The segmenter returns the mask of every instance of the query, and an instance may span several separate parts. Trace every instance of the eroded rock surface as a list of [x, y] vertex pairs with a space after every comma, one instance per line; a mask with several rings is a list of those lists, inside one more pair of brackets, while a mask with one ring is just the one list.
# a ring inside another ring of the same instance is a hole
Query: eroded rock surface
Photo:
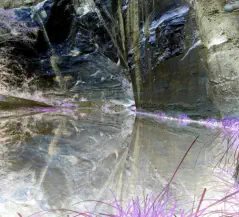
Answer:
[[211, 94], [214, 102], [218, 109], [224, 114], [238, 114], [239, 102], [239, 48], [239, 12], [235, 11], [232, 13], [225, 13], [223, 9], [225, 2], [221, 0], [209, 2], [202, 0], [197, 0], [196, 5], [197, 21], [199, 25], [200, 34], [201, 34], [203, 42], [207, 48], [207, 61], [209, 70], [208, 75], [210, 80]]
[[[19, 33], [14, 34], [9, 26], [3, 23], [3, 28], [6, 27], [13, 42], [7, 39], [3, 45], [7, 48], [12, 47], [11, 56], [21, 54], [22, 57], [28, 64], [26, 68], [29, 76], [36, 76], [42, 78], [41, 82], [36, 83], [40, 87], [45, 85], [49, 88], [53, 88], [58, 84], [52, 79], [57, 76], [55, 80], [59, 79], [59, 73], [64, 77], [65, 83], [64, 88], [73, 92], [89, 91], [89, 99], [106, 99], [108, 96], [111, 99], [129, 101], [133, 100], [131, 84], [126, 78], [126, 74], [121, 66], [116, 64], [119, 59], [117, 50], [112, 41], [103, 20], [97, 15], [96, 5], [90, 6], [88, 10], [82, 13], [75, 11], [73, 1], [66, 1], [68, 0], [58, 1], [46, 0], [34, 6], [5, 10], [1, 9], [4, 15], [11, 18], [10, 24], [15, 23], [19, 23], [23, 25], [27, 31], [21, 32], [21, 26], [16, 29]], [[26, 36], [33, 40], [29, 45]], [[49, 82], [43, 83], [44, 79]], [[86, 5], [81, 6], [86, 8]]]
[[[238, 113], [238, 39], [238, 12], [227, 13], [223, 12], [225, 1], [206, 2], [202, 0], [192, 1], [169, 0], [159, 1], [150, 1], [146, 4], [139, 6], [139, 0], [127, 1], [74, 1], [56, 1], [46, 0], [34, 8], [38, 8], [52, 45], [52, 50], [45, 39], [39, 24], [30, 8], [15, 9], [16, 15], [14, 21], [18, 20], [34, 28], [31, 37], [37, 41], [30, 46], [20, 42], [18, 34], [17, 42], [10, 45], [14, 47], [14, 55], [22, 54], [28, 61], [26, 69], [29, 76], [32, 72], [51, 81], [48, 86], [55, 84], [52, 79], [56, 74], [51, 62], [52, 52], [56, 57], [56, 63], [63, 76], [67, 76], [66, 88], [73, 90], [96, 89], [120, 87], [123, 96], [123, 92], [131, 92], [123, 88], [132, 86], [126, 81], [131, 77], [136, 103], [138, 107], [150, 109], [166, 109], [180, 110], [209, 115], [217, 113], [234, 115]], [[125, 68], [127, 72], [123, 75], [120, 65]], [[10, 31], [11, 35], [15, 37], [17, 31]], [[114, 70], [102, 69], [106, 66]], [[125, 85], [120, 81], [124, 81]]]
[[[141, 7], [137, 4], [138, 0], [135, 0], [122, 7], [125, 28], [126, 30], [126, 47], [128, 47], [128, 61], [135, 94], [136, 103], [139, 107], [154, 110], [158, 109], [187, 111], [192, 114], [197, 114], [210, 115], [216, 111], [211, 101], [209, 88], [209, 81], [207, 73], [206, 63], [204, 60], [205, 50], [198, 31], [195, 18], [195, 13], [191, 4], [180, 1], [156, 1], [155, 4], [151, 1]], [[135, 22], [138, 22], [139, 28], [135, 27]], [[140, 15], [137, 19], [137, 14]]]

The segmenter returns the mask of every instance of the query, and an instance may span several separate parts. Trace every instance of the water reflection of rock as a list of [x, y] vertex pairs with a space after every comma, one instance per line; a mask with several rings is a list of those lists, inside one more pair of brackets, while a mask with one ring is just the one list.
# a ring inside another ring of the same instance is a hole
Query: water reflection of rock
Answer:
[[[235, 170], [234, 163], [226, 158], [218, 165], [216, 165], [223, 155], [228, 147], [227, 139], [217, 130], [210, 130], [196, 126], [182, 126], [167, 122], [160, 122], [141, 117], [135, 119], [134, 115], [126, 111], [116, 114], [105, 114], [97, 112], [83, 115], [76, 113], [72, 115], [66, 115], [49, 113], [9, 118], [1, 121], [1, 168], [0, 175], [1, 181], [0, 190], [1, 194], [0, 198], [1, 214], [6, 214], [11, 217], [11, 210], [13, 209], [25, 215], [31, 214], [42, 209], [57, 208], [68, 208], [75, 203], [87, 200], [112, 200], [111, 188], [117, 199], [125, 201], [133, 197], [149, 194], [157, 194], [169, 180], [192, 141], [199, 135], [199, 139], [187, 156], [171, 186], [174, 195], [191, 201], [195, 195], [200, 195], [204, 187], [211, 187], [220, 181], [212, 175], [214, 165], [218, 171], [227, 170]], [[77, 204], [73, 208], [78, 210], [84, 208], [84, 204]], [[230, 149], [229, 157], [234, 155], [236, 150]], [[100, 203], [98, 209], [103, 210]], [[233, 180], [231, 175], [228, 180]], [[95, 207], [92, 202], [91, 208]]]
[[[233, 173], [235, 169], [235, 158], [232, 157], [237, 151], [231, 147], [229, 142], [231, 135], [225, 136], [218, 130], [212, 130], [208, 131], [207, 129], [195, 126], [181, 126], [170, 123], [157, 123], [156, 121], [138, 117], [135, 122], [132, 141], [110, 186], [111, 189], [115, 189], [115, 195], [118, 200], [126, 202], [133, 198], [146, 196], [147, 194], [155, 196], [164, 188], [173, 174], [187, 149], [195, 138], [199, 135], [199, 138], [187, 156], [171, 185], [172, 194], [181, 202], [185, 208], [192, 208], [192, 201], [203, 192], [204, 187], [208, 189], [207, 196], [219, 199], [223, 197], [230, 188], [231, 192], [233, 188]], [[220, 174], [224, 174], [224, 178], [226, 177], [227, 181], [223, 180]]]
[[[1, 205], [1, 212], [5, 212], [9, 216], [13, 206], [17, 212], [21, 212], [25, 215], [30, 214], [41, 209], [68, 207], [73, 203], [88, 199], [96, 198], [113, 171], [120, 158], [124, 149], [129, 144], [134, 119], [134, 115], [124, 112], [118, 115], [102, 114], [92, 114], [83, 118], [77, 117], [71, 118], [61, 115], [44, 114], [26, 117], [10, 119], [1, 122], [1, 136], [3, 145], [1, 151], [1, 195], [0, 199]], [[108, 190], [108, 186], [105, 186], [105, 190]], [[7, 210], [10, 204], [11, 210]]]

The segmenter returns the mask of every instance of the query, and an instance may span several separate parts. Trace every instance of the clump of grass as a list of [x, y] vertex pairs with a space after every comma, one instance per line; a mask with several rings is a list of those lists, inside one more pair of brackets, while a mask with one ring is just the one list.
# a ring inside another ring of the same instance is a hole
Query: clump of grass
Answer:
[[[39, 217], [46, 216], [51, 212], [55, 213], [60, 212], [67, 217], [75, 217], [79, 216], [90, 217], [97, 217], [101, 216], [112, 217], [199, 217], [203, 216], [206, 217], [213, 216], [228, 217], [239, 216], [239, 211], [233, 209], [229, 210], [222, 210], [216, 207], [225, 203], [229, 204], [232, 207], [238, 207], [238, 200], [233, 198], [239, 193], [239, 190], [232, 193], [216, 201], [205, 199], [207, 189], [204, 189], [197, 206], [190, 211], [185, 211], [181, 205], [168, 193], [168, 185], [160, 194], [155, 200], [147, 196], [142, 202], [139, 198], [130, 201], [125, 205], [115, 199], [112, 203], [108, 203], [101, 201], [84, 201], [86, 202], [99, 203], [108, 206], [112, 211], [112, 213], [103, 212], [101, 213], [93, 213], [88, 211], [82, 212], [77, 211], [69, 209], [53, 209], [36, 213], [28, 217]], [[203, 208], [203, 203], [207, 201], [212, 203]], [[18, 213], [18, 217], [23, 217], [22, 215]], [[191, 203], [193, 207], [196, 201]], [[230, 197], [234, 200], [229, 201]]]

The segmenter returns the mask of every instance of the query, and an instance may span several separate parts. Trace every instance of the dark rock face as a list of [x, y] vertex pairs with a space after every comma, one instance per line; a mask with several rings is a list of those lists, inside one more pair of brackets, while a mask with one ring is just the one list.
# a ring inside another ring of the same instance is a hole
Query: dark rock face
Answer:
[[[181, 1], [172, 1], [167, 0], [163, 1], [156, 1], [154, 7], [151, 5], [152, 1], [150, 1], [144, 6], [138, 6], [139, 22], [139, 31], [140, 37], [139, 41], [140, 45], [138, 49], [134, 46], [130, 35], [127, 41], [129, 48], [128, 59], [130, 70], [133, 75], [132, 80], [140, 76], [140, 88], [133, 86], [140, 90], [140, 94], [135, 93], [136, 102], [138, 106], [144, 109], [157, 110], [171, 110], [184, 112], [186, 111], [193, 115], [210, 114], [214, 113], [215, 111], [209, 96], [209, 84], [206, 65], [203, 61], [205, 54], [196, 26], [194, 10], [189, 6]], [[137, 7], [137, 0], [129, 2], [121, 7], [124, 15], [124, 21], [126, 25], [128, 18], [132, 12], [133, 8]], [[136, 76], [136, 70], [138, 70], [138, 75]], [[138, 56], [140, 60], [134, 57]], [[132, 27], [137, 24], [133, 23]]]
[[[96, 51], [92, 53], [75, 56], [69, 55], [61, 56], [59, 60], [58, 65], [60, 67], [62, 75], [66, 77], [70, 75], [70, 80], [67, 84], [72, 92], [76, 92], [82, 93], [86, 91], [88, 92], [91, 91], [89, 99], [99, 100], [104, 98], [117, 100], [124, 99], [132, 99], [132, 95], [130, 94], [131, 88], [128, 81], [124, 77], [116, 64], [110, 60], [110, 59]], [[48, 74], [53, 76], [54, 72], [50, 66], [49, 60], [48, 59], [43, 62], [44, 70], [42, 70]]]
[[[50, 78], [54, 77], [56, 73], [52, 69], [50, 58], [53, 52], [57, 59], [57, 64], [63, 76], [71, 77], [66, 86], [73, 91], [78, 91], [84, 89], [105, 89], [117, 88], [126, 92], [129, 90], [123, 90], [123, 70], [115, 63], [120, 63], [127, 69], [134, 87], [134, 93], [137, 106], [150, 109], [174, 109], [207, 112], [212, 112], [214, 108], [211, 102], [210, 89], [208, 78], [208, 71], [204, 62], [205, 52], [198, 33], [193, 9], [183, 1], [179, 0], [148, 1], [141, 5], [139, 0], [126, 1], [111, 0], [97, 1], [80, 1], [76, 8], [72, 1], [62, 0], [47, 0], [33, 8], [15, 9], [16, 18], [12, 18], [23, 22], [31, 31], [32, 36], [36, 41], [31, 46], [19, 43], [11, 45], [17, 48], [18, 52], [24, 54], [32, 65], [32, 68], [37, 75]], [[39, 22], [35, 15], [36, 11], [40, 14], [48, 35], [52, 49], [46, 41]]]
[[[33, 7], [13, 9], [15, 16], [13, 19], [22, 23], [32, 30], [35, 41], [31, 46], [32, 52], [28, 45], [24, 46], [25, 52], [21, 52], [32, 66], [31, 68], [35, 74], [48, 80], [55, 77], [55, 72], [52, 67], [51, 60], [51, 55], [57, 56], [57, 65], [63, 77], [67, 77], [67, 88], [74, 92], [87, 90], [88, 91], [93, 90], [92, 98], [106, 96], [111, 99], [119, 99], [121, 98], [132, 99], [130, 92], [130, 83], [125, 79], [121, 68], [115, 64], [118, 60], [118, 53], [105, 27], [104, 22], [97, 14], [97, 11], [89, 10], [85, 13], [81, 14], [76, 14], [74, 7], [73, 2], [68, 0], [47, 0]], [[49, 46], [49, 42], [47, 41], [42, 28], [42, 22], [46, 30], [51, 46]], [[19, 39], [17, 43], [11, 45], [16, 51], [20, 49]], [[36, 51], [33, 56], [32, 51]]]
[[[44, 38], [40, 23], [42, 21], [44, 25], [50, 41], [55, 51], [59, 56], [64, 55], [68, 55], [71, 50], [77, 50], [78, 48], [80, 54], [92, 53], [98, 50], [114, 61], [118, 61], [118, 57], [117, 50], [114, 46], [109, 35], [105, 29], [102, 21], [94, 11], [89, 11], [81, 16], [76, 16], [72, 1], [64, 0], [47, 0], [35, 6], [27, 8], [28, 7], [6, 10], [4, 10], [4, 13], [13, 13], [12, 22], [17, 22], [21, 23], [28, 28], [28, 31], [37, 35], [33, 48], [43, 56], [48, 56], [47, 51], [49, 47]], [[41, 21], [38, 20], [36, 13], [40, 14]], [[17, 39], [15, 40], [17, 43], [21, 40]], [[24, 36], [22, 36], [22, 40], [24, 43]], [[19, 48], [19, 45], [15, 45], [16, 48]]]
[[[2, 50], [5, 50], [8, 58], [9, 63], [13, 61], [17, 60], [20, 65], [22, 65], [23, 71], [26, 71], [29, 77], [39, 66], [38, 62], [39, 56], [37, 50], [37, 44], [40, 42], [39, 37], [41, 29], [39, 24], [33, 11], [38, 11], [42, 18], [42, 22], [45, 24], [48, 20], [48, 17], [54, 2], [50, 1], [45, 1], [34, 7], [25, 7], [6, 10], [1, 9], [0, 32], [5, 31], [5, 35], [0, 45]], [[40, 44], [42, 47], [46, 47], [45, 42]], [[11, 69], [11, 63], [10, 66]]]
[[74, 17], [74, 9], [72, 0], [55, 0], [55, 1], [51, 9], [51, 14], [50, 12], [48, 20], [46, 23], [45, 27], [51, 43], [60, 43], [67, 39], [68, 35], [69, 35], [72, 28], [72, 25]]
[[53, 1], [51, 1], [47, 0], [49, 1], [44, 1], [40, 3], [36, 6], [30, 7], [24, 7], [13, 9], [12, 9], [14, 12], [16, 16], [16, 20], [26, 23], [27, 26], [32, 27], [39, 27], [39, 20], [38, 22], [33, 12], [33, 10], [37, 11], [41, 16], [43, 23], [46, 24], [50, 16], [53, 5]]
[[91, 11], [79, 17], [78, 18], [80, 32], [78, 32], [78, 34], [75, 40], [82, 41], [81, 37], [79, 34], [84, 34], [84, 38], [86, 39], [85, 43], [80, 42], [83, 46], [84, 47], [89, 47], [93, 44], [92, 43], [96, 44], [98, 48], [102, 53], [115, 62], [119, 61], [118, 60], [118, 52], [113, 43], [103, 24], [103, 22], [107, 22], [104, 20], [100, 20], [96, 12]]
[[[39, 33], [37, 42], [42, 43], [39, 38], [41, 35], [40, 26], [40, 22], [44, 23], [49, 38], [52, 43], [59, 43], [65, 41], [68, 36], [71, 30], [73, 20], [74, 16], [74, 10], [73, 5], [71, 0], [68, 1], [64, 0], [63, 1], [57, 0], [56, 1], [50, 0], [46, 0], [35, 6], [12, 9], [15, 14], [15, 19], [18, 21], [23, 22], [30, 28], [35, 28]], [[41, 21], [39, 21], [36, 14], [37, 12], [41, 18]]]
[[[153, 69], [162, 62], [171, 58], [176, 57], [183, 54], [186, 50], [185, 37], [186, 39], [185, 31], [185, 27], [186, 17], [189, 12], [189, 7], [186, 5], [173, 9], [172, 9], [161, 15], [155, 15], [150, 18], [152, 20], [149, 29], [149, 37], [146, 36], [144, 26], [141, 28], [140, 43], [140, 47], [141, 69], [145, 75], [152, 69]], [[134, 54], [134, 47], [129, 53], [129, 62], [132, 69], [135, 67], [133, 58]], [[150, 61], [150, 70], [148, 63]]]
[[166, 60], [175, 56], [177, 56], [183, 53], [185, 49], [185, 34], [184, 30], [185, 22], [185, 17], [188, 13], [189, 11], [189, 7], [187, 6], [183, 6], [169, 11], [162, 15], [159, 19], [155, 20], [151, 23], [150, 30], [150, 36], [148, 41], [151, 45], [155, 45], [160, 52], [158, 52], [158, 54], [162, 53], [161, 54], [160, 60]]

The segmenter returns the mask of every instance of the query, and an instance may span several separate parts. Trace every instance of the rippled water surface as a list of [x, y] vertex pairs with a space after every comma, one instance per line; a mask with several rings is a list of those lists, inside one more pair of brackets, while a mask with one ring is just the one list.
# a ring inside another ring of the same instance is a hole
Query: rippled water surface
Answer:
[[[1, 145], [0, 154], [0, 216], [14, 217], [19, 213], [23, 216], [28, 216], [39, 211], [51, 209], [68, 208], [79, 210], [85, 209], [86, 204], [77, 202], [88, 200], [111, 201], [115, 197], [119, 200], [126, 201], [137, 196], [142, 198], [146, 195], [156, 196], [168, 182], [191, 143], [199, 136], [180, 168], [174, 179], [170, 188], [174, 198], [178, 200], [181, 207], [192, 208], [192, 202], [200, 197], [204, 188], [207, 188], [207, 198], [213, 198], [220, 199], [230, 191], [236, 189], [233, 174], [235, 173], [236, 137], [224, 134], [221, 128], [209, 129], [196, 123], [181, 126], [176, 120], [164, 120], [142, 113], [136, 113], [125, 106], [113, 105], [98, 103], [89, 103], [84, 106], [61, 108], [40, 108], [38, 104], [36, 108], [18, 108], [1, 110], [0, 127], [0, 141]], [[87, 203], [88, 209], [98, 211], [103, 209], [100, 203]], [[58, 213], [53, 213], [46, 216], [62, 216]], [[210, 204], [210, 201], [205, 201], [203, 205]]]

